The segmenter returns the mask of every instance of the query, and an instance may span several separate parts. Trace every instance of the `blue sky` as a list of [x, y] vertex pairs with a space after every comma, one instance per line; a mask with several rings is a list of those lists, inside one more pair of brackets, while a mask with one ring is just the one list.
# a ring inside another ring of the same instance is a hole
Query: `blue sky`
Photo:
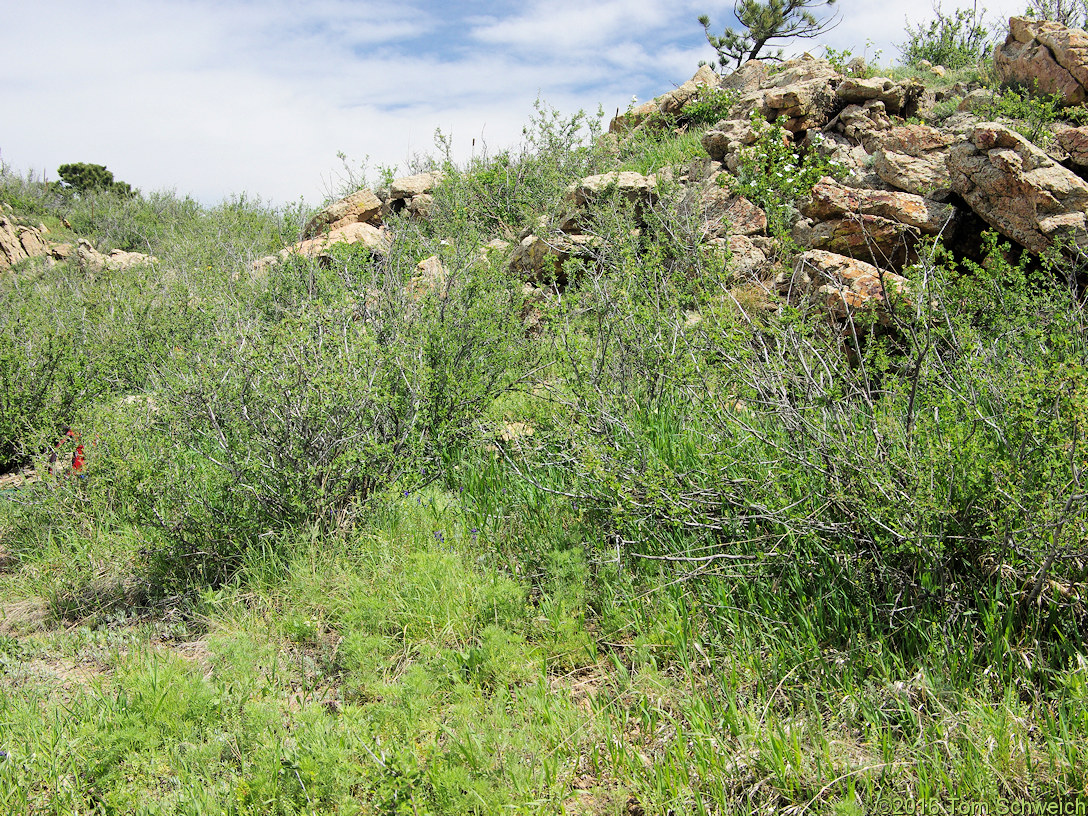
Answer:
[[[96, 0], [0, 0], [5, 42], [0, 74], [0, 161], [21, 172], [54, 173], [62, 162], [86, 161], [107, 165], [117, 177], [144, 191], [172, 189], [210, 204], [242, 192], [270, 201], [319, 203], [342, 188], [342, 151], [356, 171], [364, 160], [371, 179], [380, 165], [405, 167], [413, 155], [433, 152], [436, 127], [452, 137], [456, 155], [467, 157], [474, 139], [495, 148], [516, 143], [538, 97], [563, 112], [623, 109], [633, 96], [649, 99], [689, 79], [700, 60], [714, 57], [695, 18], [709, 13], [717, 31], [731, 21], [732, 0], [544, 0], [458, 2], [362, 0]], [[933, 15], [929, 6], [866, 0], [838, 0], [842, 24], [821, 40], [802, 43], [813, 54], [822, 55], [821, 45], [860, 52], [881, 50], [883, 63], [895, 61], [907, 16], [913, 24]], [[1020, 13], [1027, 0], [993, 0], [986, 5], [994, 17]], [[944, 0], [946, 13], [967, 1]]]

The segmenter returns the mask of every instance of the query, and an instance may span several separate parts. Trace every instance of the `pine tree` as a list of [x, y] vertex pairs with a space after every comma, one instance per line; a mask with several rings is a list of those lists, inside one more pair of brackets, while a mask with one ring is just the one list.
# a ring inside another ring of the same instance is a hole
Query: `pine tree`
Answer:
[[[708, 41], [717, 51], [720, 66], [725, 69], [735, 62], [735, 67], [740, 67], [746, 60], [758, 58], [768, 42], [798, 37], [813, 38], [833, 28], [839, 22], [836, 16], [820, 21], [809, 9], [823, 6], [832, 7], [837, 0], [739, 0], [734, 7], [734, 14], [745, 30], [726, 28], [721, 37], [710, 33], [710, 19], [705, 14], [699, 17]], [[782, 59], [782, 50], [768, 59]]]
[[72, 163], [61, 165], [58, 169], [58, 174], [65, 188], [82, 194], [96, 190], [105, 190], [123, 196], [129, 196], [134, 195], [131, 186], [124, 182], [114, 180], [113, 173], [102, 165], [87, 163]]

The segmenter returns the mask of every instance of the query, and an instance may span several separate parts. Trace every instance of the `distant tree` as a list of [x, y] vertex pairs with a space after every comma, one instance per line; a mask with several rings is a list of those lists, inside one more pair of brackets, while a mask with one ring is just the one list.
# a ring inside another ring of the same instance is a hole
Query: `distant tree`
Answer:
[[[706, 14], [699, 17], [708, 41], [717, 52], [720, 66], [726, 68], [733, 63], [739, 68], [746, 60], [759, 58], [764, 47], [772, 41], [794, 38], [814, 38], [833, 28], [839, 22], [835, 15], [820, 21], [810, 9], [833, 6], [837, 0], [736, 0], [733, 13], [744, 29], [726, 28], [720, 37], [710, 33], [710, 19]], [[766, 56], [771, 59], [782, 59], [782, 53], [780, 49], [777, 54]]]
[[62, 182], [62, 188], [75, 191], [81, 194], [98, 190], [103, 190], [127, 197], [134, 195], [131, 186], [124, 182], [114, 180], [113, 173], [102, 165], [86, 163], [71, 163], [62, 165], [58, 169], [58, 174]]
[[961, 68], [976, 62], [985, 55], [988, 49], [989, 31], [983, 23], [983, 9], [978, 8], [977, 3], [971, 8], [959, 8], [951, 15], [944, 14], [938, 2], [933, 7], [935, 18], [929, 22], [928, 27], [906, 25], [905, 29], [909, 36], [907, 43], [898, 45], [904, 65], [916, 65], [923, 60], [952, 69]]
[[1083, 28], [1088, 24], [1088, 0], [1029, 0], [1027, 11], [1028, 15], [1040, 20], [1048, 20], [1060, 23], [1068, 27]]

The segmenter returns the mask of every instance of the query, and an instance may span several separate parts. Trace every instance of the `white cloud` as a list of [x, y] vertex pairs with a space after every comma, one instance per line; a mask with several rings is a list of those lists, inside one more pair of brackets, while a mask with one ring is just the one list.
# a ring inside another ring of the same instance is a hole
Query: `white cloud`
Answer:
[[472, 35], [482, 42], [514, 48], [524, 51], [557, 52], [588, 49], [605, 45], [624, 35], [658, 27], [667, 19], [663, 4], [654, 0], [609, 0], [605, 2], [590, 3], [573, 0], [534, 0], [520, 16], [497, 20], [474, 28]]
[[[117, 177], [145, 190], [174, 187], [210, 202], [243, 191], [282, 201], [321, 199], [338, 165], [336, 151], [377, 164], [403, 164], [416, 152], [431, 152], [435, 127], [452, 133], [457, 148], [467, 154], [473, 138], [483, 137], [492, 148], [517, 141], [537, 95], [563, 111], [624, 107], [633, 93], [648, 99], [690, 78], [699, 60], [713, 57], [695, 17], [708, 12], [719, 30], [727, 21], [732, 0], [531, 0], [521, 3], [481, 0], [470, 5], [419, 0], [408, 6], [396, 0], [104, 0], [38, 0], [36, 4], [4, 2], [5, 58], [0, 66], [0, 87], [4, 87], [5, 120], [0, 139], [3, 160], [19, 168], [54, 169], [68, 160], [106, 163]], [[869, 37], [891, 62], [897, 55], [893, 44], [904, 39], [902, 13], [866, 0], [840, 0], [842, 22], [826, 43], [861, 54]], [[1021, 0], [996, 0], [989, 4], [1003, 13], [1019, 10]]]

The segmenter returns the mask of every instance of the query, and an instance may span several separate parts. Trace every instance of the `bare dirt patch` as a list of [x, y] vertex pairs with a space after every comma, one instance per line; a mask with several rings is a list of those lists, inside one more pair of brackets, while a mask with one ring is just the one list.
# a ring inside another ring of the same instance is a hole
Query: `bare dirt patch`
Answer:
[[53, 616], [47, 602], [40, 598], [32, 598], [0, 605], [0, 635], [21, 636], [46, 631], [53, 621]]
[[33, 466], [28, 466], [21, 469], [8, 472], [0, 475], [0, 490], [17, 489], [22, 487], [34, 481], [38, 481], [40, 477], [36, 470]]
[[105, 676], [109, 673], [108, 669], [96, 660], [90, 659], [77, 659], [47, 656], [30, 659], [23, 667], [22, 673], [26, 680], [41, 680], [59, 685], [67, 692], [87, 685], [97, 678]]
[[202, 671], [205, 680], [210, 680], [213, 675], [212, 659], [213, 655], [206, 641], [202, 640], [194, 640], [192, 641], [182, 641], [160, 642], [154, 645], [158, 651], [165, 652], [180, 658]]

